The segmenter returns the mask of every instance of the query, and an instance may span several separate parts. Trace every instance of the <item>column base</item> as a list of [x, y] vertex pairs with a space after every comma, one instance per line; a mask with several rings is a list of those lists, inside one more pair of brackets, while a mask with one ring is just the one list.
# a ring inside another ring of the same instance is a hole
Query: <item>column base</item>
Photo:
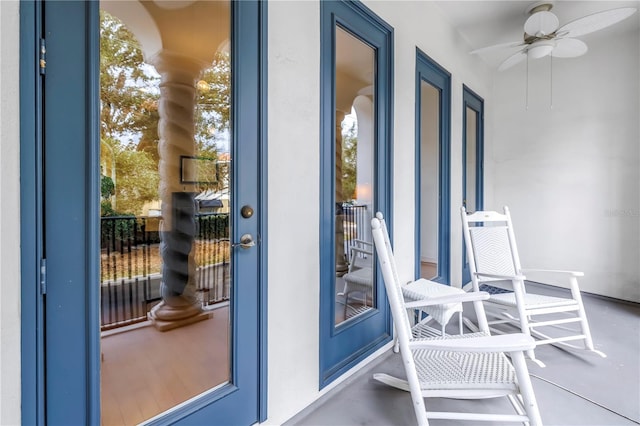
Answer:
[[152, 323], [156, 329], [162, 332], [178, 328], [211, 318], [213, 316], [213, 312], [204, 311], [196, 306], [189, 306], [185, 308], [176, 308], [168, 306], [161, 302], [148, 313], [148, 318]]

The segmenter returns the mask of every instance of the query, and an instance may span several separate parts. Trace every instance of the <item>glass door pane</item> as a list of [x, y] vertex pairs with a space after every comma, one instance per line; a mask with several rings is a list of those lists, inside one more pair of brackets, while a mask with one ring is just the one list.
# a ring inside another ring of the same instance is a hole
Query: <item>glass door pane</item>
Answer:
[[103, 424], [137, 424], [231, 381], [231, 316], [233, 272], [230, 242], [232, 192], [230, 134], [231, 89], [230, 6], [227, 1], [205, 2], [103, 2], [100, 17], [101, 192], [101, 403]]
[[375, 187], [374, 161], [375, 153], [375, 98], [375, 50], [340, 27], [336, 27], [335, 60], [336, 137], [335, 142], [335, 238], [336, 270], [335, 290], [336, 298], [335, 321], [336, 325], [355, 317], [375, 307], [374, 262], [371, 232], [369, 224], [373, 214]]
[[465, 186], [466, 190], [464, 204], [466, 208], [467, 212], [474, 212], [477, 207], [476, 197], [477, 187], [477, 152], [477, 124], [478, 120], [477, 118], [478, 112], [467, 106], [466, 109], [466, 170], [466, 179]]
[[439, 241], [439, 219], [440, 177], [440, 91], [426, 81], [422, 80], [420, 86], [420, 141], [421, 145], [420, 154], [420, 186], [421, 190], [420, 199], [420, 219], [421, 223], [420, 248], [420, 277], [430, 279], [438, 277]]
[[[484, 125], [483, 121], [484, 113], [484, 100], [464, 86], [463, 91], [463, 186], [463, 205], [468, 213], [482, 210], [483, 206], [483, 143], [484, 137], [483, 133]], [[467, 283], [471, 280], [469, 267], [465, 248], [463, 251], [463, 262], [462, 275], [463, 285]]]

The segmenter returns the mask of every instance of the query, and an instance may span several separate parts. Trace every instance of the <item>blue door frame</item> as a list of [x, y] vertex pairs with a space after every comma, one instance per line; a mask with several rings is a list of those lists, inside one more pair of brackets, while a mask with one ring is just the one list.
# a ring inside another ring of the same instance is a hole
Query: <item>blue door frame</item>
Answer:
[[376, 269], [375, 308], [335, 327], [335, 283], [336, 279], [335, 240], [335, 110], [335, 34], [337, 25], [376, 50], [375, 60], [376, 72], [375, 115], [375, 189], [374, 209], [383, 211], [391, 226], [391, 199], [392, 131], [393, 29], [362, 4], [358, 2], [342, 1], [324, 1], [320, 3], [321, 13], [321, 94], [320, 199], [320, 364], [319, 384], [321, 389], [391, 340], [392, 328], [390, 313], [380, 272]]
[[[99, 59], [98, 2], [44, 2], [22, 1], [20, 13], [21, 178], [22, 390], [22, 420], [24, 424], [100, 424], [100, 331], [98, 287], [84, 284], [99, 281], [99, 139]], [[231, 208], [238, 218], [232, 234], [234, 241], [243, 233], [258, 235], [260, 244], [252, 250], [244, 251], [233, 272], [239, 280], [252, 281], [251, 286], [238, 286], [232, 303], [234, 356], [231, 362], [234, 367], [230, 384], [176, 410], [151, 424], [251, 424], [266, 419], [266, 249], [266, 19], [266, 2], [241, 1], [233, 3], [232, 28], [236, 29], [232, 49], [243, 54], [234, 64], [232, 120], [237, 131], [231, 139], [237, 166], [232, 171], [236, 183], [233, 196], [239, 206], [249, 203], [257, 213], [250, 219], [239, 220], [239, 208]], [[43, 77], [39, 68], [41, 38], [46, 40], [48, 57]], [[262, 265], [261, 269], [252, 269], [241, 265]]]
[[[476, 210], [483, 210], [483, 174], [484, 132], [484, 100], [477, 94], [465, 85], [463, 87], [463, 145], [462, 150], [463, 164], [463, 197], [462, 204], [465, 205], [467, 197], [468, 191], [474, 191], [476, 202]], [[475, 180], [476, 184], [475, 188], [467, 188], [467, 170], [466, 166], [467, 162], [467, 107], [477, 113], [476, 128], [476, 158], [475, 171], [476, 175]], [[463, 239], [463, 251], [462, 286], [471, 281], [470, 271], [467, 256], [465, 244]]]
[[421, 231], [420, 211], [422, 203], [421, 172], [421, 136], [422, 132], [421, 121], [421, 84], [424, 80], [439, 91], [439, 183], [438, 206], [438, 255], [437, 276], [431, 280], [445, 284], [450, 285], [450, 188], [450, 134], [451, 100], [451, 74], [420, 50], [416, 49], [416, 101], [415, 186], [415, 251], [416, 255], [415, 277], [419, 278], [421, 274], [421, 247], [420, 243]]
[[43, 297], [41, 293], [41, 268], [40, 259], [43, 259], [42, 246], [42, 138], [42, 83], [38, 64], [42, 21], [41, 16], [41, 3], [33, 1], [22, 1], [20, 5], [20, 105], [20, 155], [21, 275], [21, 420], [23, 424], [36, 425], [45, 425], [44, 400], [44, 316]]

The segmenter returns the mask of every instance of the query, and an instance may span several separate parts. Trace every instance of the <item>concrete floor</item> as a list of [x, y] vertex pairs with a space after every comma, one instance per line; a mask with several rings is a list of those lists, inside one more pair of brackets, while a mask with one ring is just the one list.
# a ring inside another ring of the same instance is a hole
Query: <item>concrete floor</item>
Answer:
[[[536, 356], [547, 365], [544, 369], [530, 362], [529, 369], [544, 425], [612, 426], [640, 424], [640, 305], [585, 294], [583, 296], [596, 348], [606, 353], [607, 358], [575, 350], [570, 351], [547, 345], [538, 347]], [[321, 426], [378, 425], [410, 425], [416, 423], [409, 394], [386, 386], [372, 379], [372, 373], [383, 372], [405, 378], [400, 356], [389, 351], [288, 421], [285, 425]], [[506, 398], [479, 401], [427, 399], [426, 403], [429, 410], [450, 410], [488, 412], [500, 411], [509, 413], [511, 408]], [[496, 422], [464, 422], [432, 420], [430, 425], [467, 425], [473, 424], [496, 425], [501, 424]], [[544, 286], [538, 286], [543, 293], [552, 294], [565, 292]]]

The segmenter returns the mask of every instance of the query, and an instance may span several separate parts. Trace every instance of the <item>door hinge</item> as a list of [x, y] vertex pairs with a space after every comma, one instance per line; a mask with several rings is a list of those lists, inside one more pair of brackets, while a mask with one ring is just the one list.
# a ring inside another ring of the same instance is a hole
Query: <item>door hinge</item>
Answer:
[[43, 75], [45, 74], [46, 64], [46, 44], [45, 39], [41, 38], [40, 40], [39, 47], [39, 64], [40, 74]]
[[41, 295], [45, 295], [47, 290], [47, 274], [46, 259], [41, 259], [40, 262], [40, 291]]

